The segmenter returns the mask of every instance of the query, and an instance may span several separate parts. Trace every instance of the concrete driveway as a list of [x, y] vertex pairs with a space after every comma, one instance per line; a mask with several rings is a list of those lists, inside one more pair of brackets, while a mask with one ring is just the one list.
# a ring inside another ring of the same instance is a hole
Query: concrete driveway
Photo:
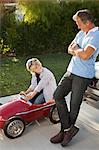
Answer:
[[[99, 150], [99, 110], [94, 108], [91, 106], [90, 106], [84, 102], [83, 101], [76, 125], [80, 128], [80, 131], [78, 133], [72, 140], [68, 145], [68, 146], [64, 148], [59, 144], [54, 144], [50, 143], [49, 139], [54, 135], [59, 132], [60, 128], [60, 124], [55, 124], [57, 125], [52, 124], [48, 119], [49, 118], [45, 118], [41, 120], [38, 121], [40, 122], [35, 122], [34, 120], [33, 124], [26, 128], [26, 129], [22, 136], [16, 139], [10, 139], [6, 137], [5, 136], [1, 129], [0, 132], [0, 150], [64, 150], [62, 149], [71, 150]], [[17, 96], [15, 95], [11, 95], [13, 96], [4, 97], [0, 98], [0, 102], [3, 103]], [[66, 98], [69, 99], [69, 97]]]

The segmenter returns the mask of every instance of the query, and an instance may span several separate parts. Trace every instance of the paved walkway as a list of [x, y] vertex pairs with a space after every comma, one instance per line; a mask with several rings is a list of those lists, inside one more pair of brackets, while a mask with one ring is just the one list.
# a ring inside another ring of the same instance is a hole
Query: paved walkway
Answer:
[[[99, 110], [94, 108], [95, 107], [90, 106], [84, 102], [83, 102], [77, 121], [77, 126], [79, 126], [80, 130], [78, 133], [72, 140], [68, 146], [64, 148], [59, 144], [54, 144], [50, 143], [49, 139], [60, 130], [60, 124], [55, 125], [50, 122], [49, 121], [46, 117], [45, 119], [39, 121], [39, 123], [34, 122], [33, 124], [26, 128], [26, 129], [22, 136], [16, 139], [8, 139], [8, 138], [4, 136], [3, 132], [0, 129], [0, 150], [45, 150], [64, 150], [62, 149], [71, 150], [99, 150]], [[3, 103], [4, 103], [9, 100], [15, 98], [15, 95], [11, 96], [5, 97], [0, 98], [0, 102]], [[69, 99], [69, 97], [66, 98]]]

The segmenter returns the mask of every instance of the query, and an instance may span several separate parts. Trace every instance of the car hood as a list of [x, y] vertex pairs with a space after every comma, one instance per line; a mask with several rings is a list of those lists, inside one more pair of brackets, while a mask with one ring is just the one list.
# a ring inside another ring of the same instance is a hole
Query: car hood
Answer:
[[0, 116], [2, 116], [2, 118], [6, 120], [7, 119], [17, 114], [18, 113], [26, 111], [29, 109], [29, 106], [25, 101], [21, 100], [13, 100], [11, 101], [10, 101], [0, 106]]

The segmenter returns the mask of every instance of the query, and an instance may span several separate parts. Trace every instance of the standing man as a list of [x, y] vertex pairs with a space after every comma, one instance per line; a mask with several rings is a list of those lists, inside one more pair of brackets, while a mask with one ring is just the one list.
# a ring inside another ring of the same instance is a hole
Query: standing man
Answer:
[[[54, 97], [58, 111], [61, 125], [61, 129], [59, 133], [49, 140], [53, 143], [61, 143], [62, 147], [66, 146], [77, 133], [80, 130], [75, 125], [78, 114], [79, 114], [80, 106], [82, 102], [83, 95], [88, 85], [91, 81], [95, 74], [95, 69], [94, 67], [96, 58], [99, 53], [99, 28], [95, 26], [93, 17], [92, 16], [89, 10], [79, 10], [73, 17], [73, 19], [76, 23], [78, 27], [80, 30], [73, 41], [71, 43], [68, 48], [68, 53], [72, 55], [74, 55], [73, 56], [67, 69], [67, 71], [61, 80], [54, 94]], [[71, 90], [70, 108], [69, 112], [65, 99], [65, 95], [66, 97]]]

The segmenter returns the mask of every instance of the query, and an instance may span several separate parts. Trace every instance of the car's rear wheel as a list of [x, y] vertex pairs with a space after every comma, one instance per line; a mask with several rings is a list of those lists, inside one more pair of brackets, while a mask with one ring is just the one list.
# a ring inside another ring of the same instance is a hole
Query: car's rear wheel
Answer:
[[7, 137], [13, 139], [18, 137], [21, 136], [25, 129], [25, 123], [22, 119], [18, 118], [13, 118], [8, 121], [6, 123], [4, 128], [4, 132]]
[[55, 104], [54, 107], [53, 105], [50, 111], [49, 118], [52, 123], [56, 124], [60, 122], [58, 112]]

